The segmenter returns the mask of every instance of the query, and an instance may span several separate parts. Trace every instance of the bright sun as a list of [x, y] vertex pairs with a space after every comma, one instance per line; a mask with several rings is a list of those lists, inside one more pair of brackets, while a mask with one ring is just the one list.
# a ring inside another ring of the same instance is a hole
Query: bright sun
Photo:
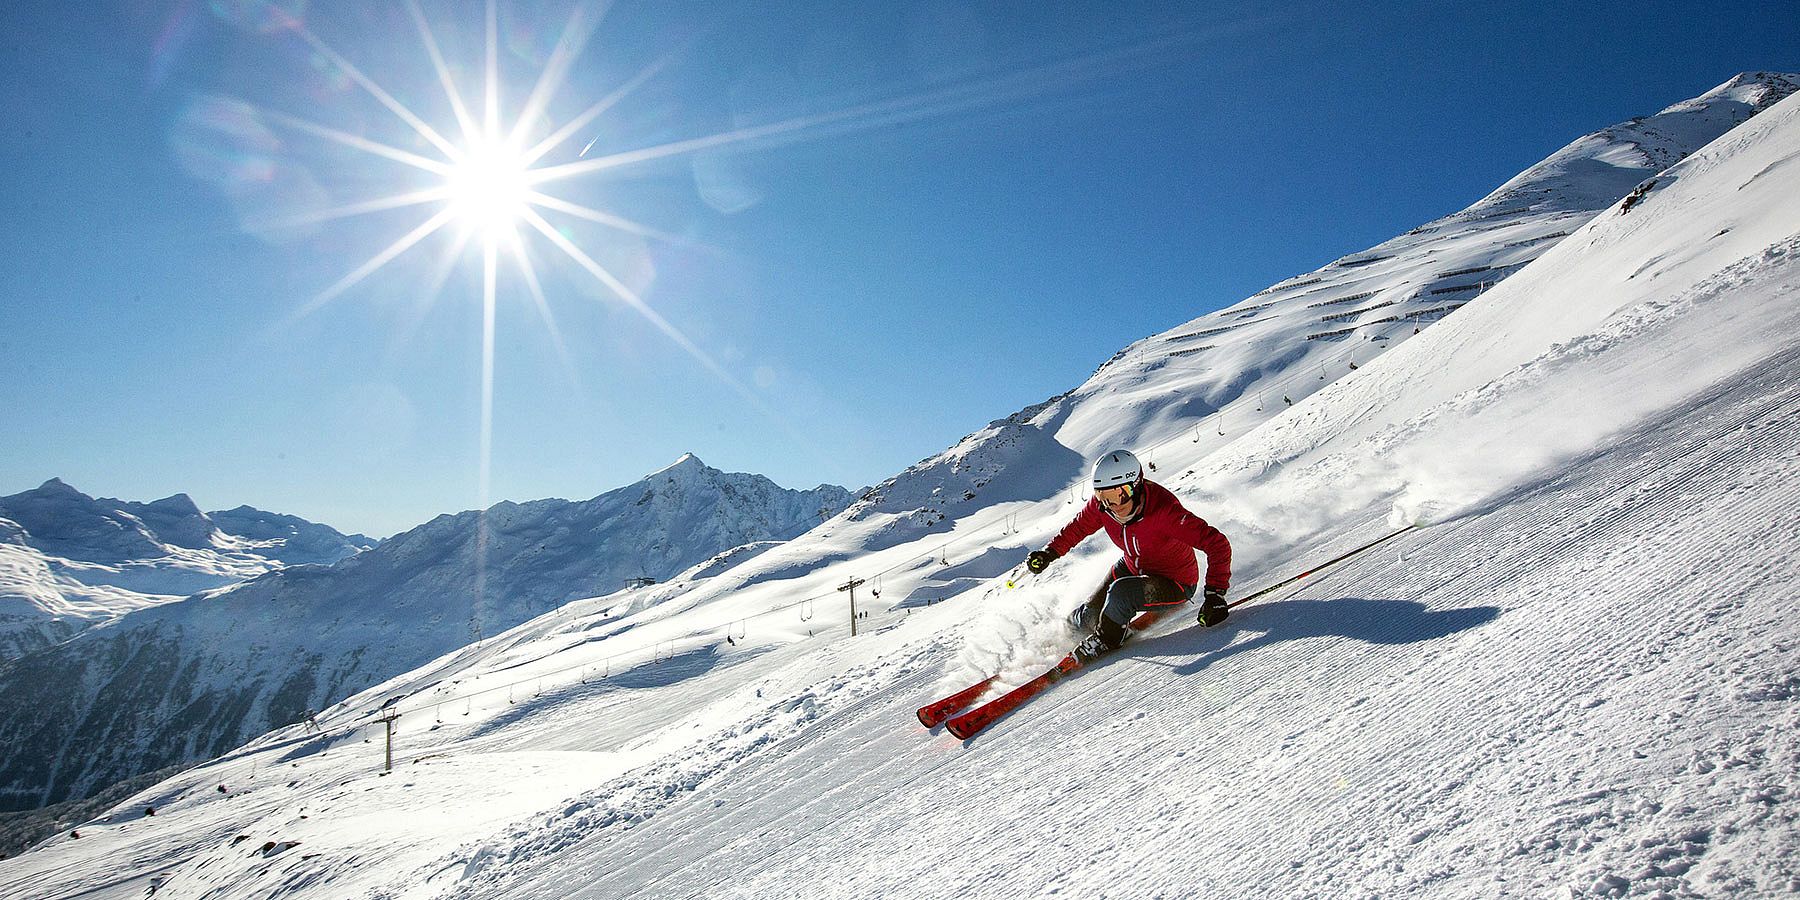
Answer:
[[491, 239], [510, 236], [528, 212], [532, 191], [526, 177], [531, 163], [525, 153], [501, 140], [479, 139], [464, 149], [463, 158], [454, 165], [446, 176], [444, 185], [453, 215], [467, 227]]

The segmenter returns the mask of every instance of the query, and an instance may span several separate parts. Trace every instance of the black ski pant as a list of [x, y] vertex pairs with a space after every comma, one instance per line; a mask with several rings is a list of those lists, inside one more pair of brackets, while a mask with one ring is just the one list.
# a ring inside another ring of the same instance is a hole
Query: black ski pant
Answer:
[[1072, 619], [1078, 631], [1094, 630], [1109, 649], [1114, 649], [1124, 642], [1126, 627], [1138, 613], [1158, 607], [1179, 605], [1192, 599], [1196, 591], [1195, 585], [1183, 586], [1167, 576], [1157, 574], [1133, 575], [1122, 558], [1085, 604], [1076, 610]]

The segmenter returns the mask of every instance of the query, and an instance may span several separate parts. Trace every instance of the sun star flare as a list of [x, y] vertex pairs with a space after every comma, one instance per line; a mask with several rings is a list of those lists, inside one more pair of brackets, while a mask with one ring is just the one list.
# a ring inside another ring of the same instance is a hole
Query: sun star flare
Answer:
[[446, 176], [445, 187], [449, 204], [459, 222], [491, 240], [511, 235], [531, 202], [533, 192], [528, 182], [529, 164], [521, 151], [501, 141], [483, 138], [472, 143]]

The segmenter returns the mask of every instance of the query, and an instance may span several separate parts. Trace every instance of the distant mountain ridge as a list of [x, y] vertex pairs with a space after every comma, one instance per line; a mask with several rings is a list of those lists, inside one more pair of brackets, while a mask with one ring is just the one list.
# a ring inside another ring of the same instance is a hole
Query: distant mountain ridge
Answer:
[[360, 534], [346, 535], [330, 527], [293, 516], [267, 512], [245, 505], [229, 511], [204, 512], [183, 492], [147, 503], [92, 497], [54, 477], [35, 489], [0, 498], [0, 518], [10, 519], [26, 532], [21, 542], [53, 555], [89, 562], [112, 562], [153, 557], [172, 547], [201, 550], [250, 551], [291, 564], [330, 564], [375, 545], [376, 540]]
[[[269, 571], [253, 580], [134, 613], [0, 668], [0, 772], [0, 809], [30, 808], [87, 794], [140, 772], [217, 755], [273, 727], [292, 723], [354, 692], [578, 598], [614, 592], [633, 578], [665, 579], [741, 545], [792, 538], [848, 506], [854, 495], [839, 486], [790, 491], [761, 476], [720, 472], [690, 455], [640, 481], [584, 501], [542, 500], [442, 516], [331, 566], [297, 566]], [[279, 517], [235, 511], [213, 517], [215, 527], [236, 529], [240, 540], [294, 526]], [[123, 531], [137, 512], [88, 508], [91, 518], [56, 541]], [[191, 531], [190, 504], [160, 500], [150, 512]]]
[[325, 525], [243, 506], [227, 512], [203, 513], [187, 494], [178, 494], [148, 503], [91, 497], [55, 477], [35, 489], [0, 498], [0, 658], [10, 658], [64, 640], [81, 630], [136, 610], [200, 591], [230, 586], [288, 565], [330, 565], [376, 544], [364, 535], [345, 535]]

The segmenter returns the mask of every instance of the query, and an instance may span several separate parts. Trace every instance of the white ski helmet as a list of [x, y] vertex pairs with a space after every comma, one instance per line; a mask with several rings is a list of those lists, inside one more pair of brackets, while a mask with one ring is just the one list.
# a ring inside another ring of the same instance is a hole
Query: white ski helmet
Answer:
[[1096, 491], [1121, 485], [1131, 485], [1134, 495], [1140, 486], [1144, 476], [1143, 469], [1137, 457], [1129, 451], [1121, 449], [1108, 452], [1100, 457], [1093, 466], [1092, 485]]

